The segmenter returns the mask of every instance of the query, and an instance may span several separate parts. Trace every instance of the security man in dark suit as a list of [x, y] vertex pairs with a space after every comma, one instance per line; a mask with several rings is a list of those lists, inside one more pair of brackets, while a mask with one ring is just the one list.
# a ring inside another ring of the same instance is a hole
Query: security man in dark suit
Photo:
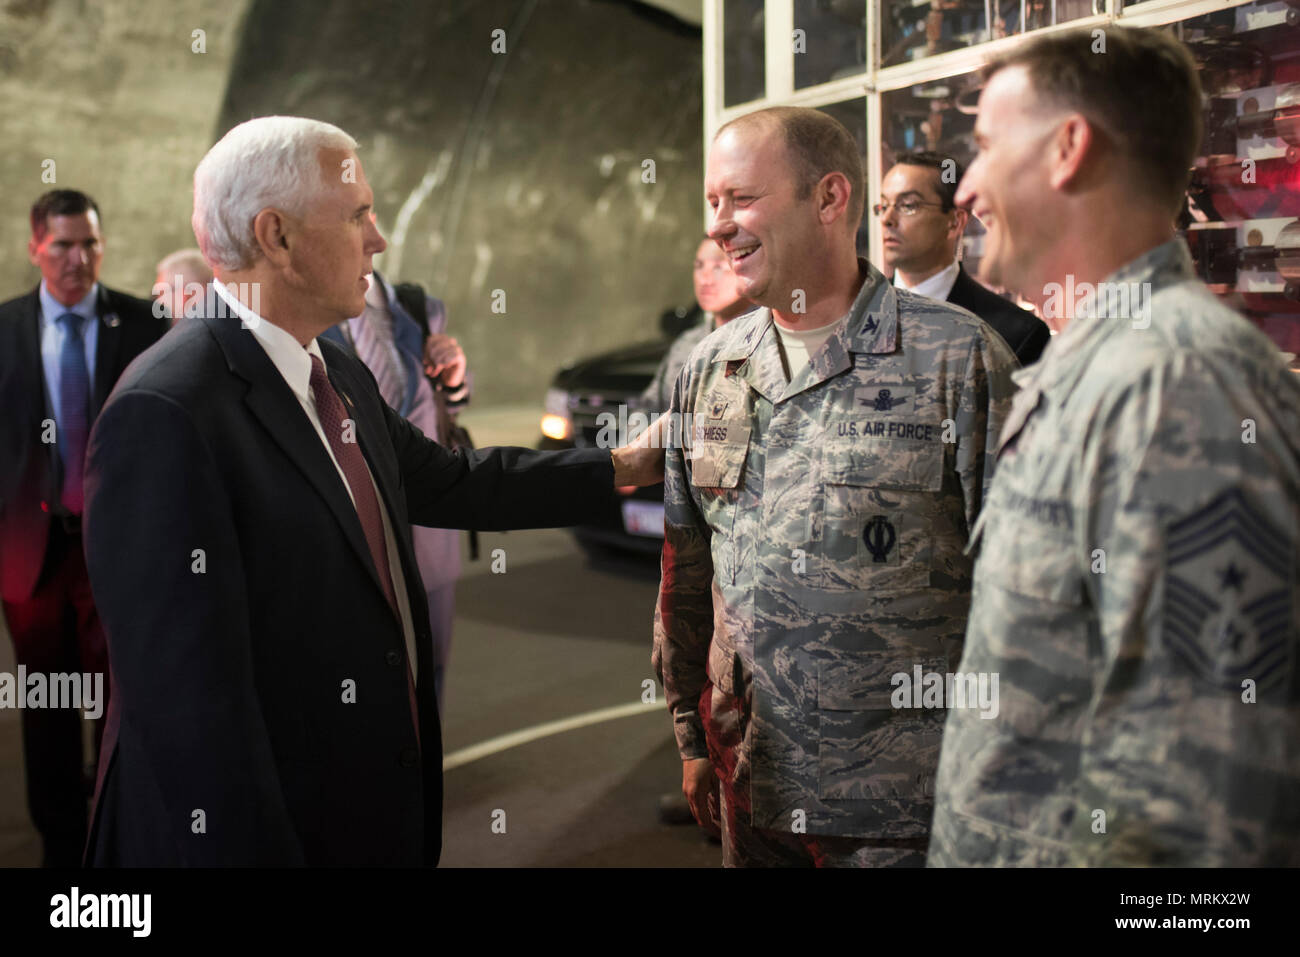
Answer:
[[969, 275], [957, 260], [957, 251], [968, 220], [968, 211], [954, 205], [954, 198], [964, 170], [955, 159], [932, 151], [903, 153], [881, 181], [881, 202], [874, 208], [883, 226], [883, 263], [894, 270], [894, 285], [967, 309], [996, 330], [1008, 344], [1023, 367], [1036, 361], [1051, 338], [1047, 325], [1030, 312], [993, 293]]
[[88, 455], [86, 553], [106, 632], [117, 687], [108, 716], [89, 849], [90, 861], [101, 866], [352, 866], [437, 864], [441, 846], [442, 762], [432, 634], [409, 526], [500, 529], [577, 524], [611, 505], [616, 486], [653, 484], [662, 478], [662, 450], [542, 452], [504, 448], [453, 452], [426, 437], [386, 403], [365, 363], [320, 334], [363, 311], [372, 258], [387, 246], [370, 215], [373, 199], [352, 138], [332, 124], [296, 117], [261, 117], [236, 126], [209, 151], [195, 172], [193, 221], [200, 248], [216, 274], [204, 315], [181, 323], [127, 371], [95, 426]]
[[[125, 366], [165, 332], [165, 321], [153, 316], [150, 302], [108, 289], [97, 282], [104, 253], [98, 207], [88, 195], [74, 190], [51, 190], [31, 207], [29, 257], [43, 275], [38, 288], [0, 305], [0, 529], [0, 595], [19, 664], [29, 674], [102, 674], [106, 691], [109, 686], [104, 635], [92, 597], [83, 555], [80, 529], [86, 444], [91, 425]], [[29, 812], [42, 841], [45, 866], [76, 866], [81, 858], [87, 823], [80, 717], [74, 708], [24, 708], [21, 713]], [[103, 719], [94, 722], [96, 753], [103, 730]]]

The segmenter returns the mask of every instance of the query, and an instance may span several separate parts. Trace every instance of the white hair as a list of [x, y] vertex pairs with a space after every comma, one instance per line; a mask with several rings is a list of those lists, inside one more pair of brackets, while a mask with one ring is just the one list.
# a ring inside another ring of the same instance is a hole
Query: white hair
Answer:
[[166, 276], [178, 272], [191, 276], [197, 280], [205, 283], [212, 280], [212, 272], [199, 249], [187, 248], [172, 252], [163, 258], [157, 265], [156, 274]]
[[356, 151], [357, 142], [340, 128], [321, 121], [299, 117], [271, 116], [252, 119], [234, 127], [206, 153], [195, 170], [192, 226], [204, 259], [214, 268], [241, 269], [250, 267], [260, 254], [253, 230], [253, 222], [259, 211], [272, 206], [303, 216], [315, 192], [326, 184], [318, 153], [326, 149]]

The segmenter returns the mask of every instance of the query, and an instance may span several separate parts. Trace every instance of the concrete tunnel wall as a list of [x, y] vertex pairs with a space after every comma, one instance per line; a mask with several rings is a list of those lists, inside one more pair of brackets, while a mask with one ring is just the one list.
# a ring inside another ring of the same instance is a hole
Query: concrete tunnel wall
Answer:
[[[40, 277], [26, 261], [26, 207], [49, 184], [42, 181], [43, 159], [57, 159], [57, 185], [91, 191], [103, 209], [106, 240], [104, 282], [147, 296], [158, 258], [194, 241], [189, 226], [191, 171], [206, 149], [232, 125], [253, 116], [282, 112], [317, 117], [340, 125], [359, 141], [361, 161], [375, 193], [378, 222], [391, 247], [375, 264], [391, 278], [420, 282], [447, 302], [451, 332], [463, 343], [475, 371], [476, 405], [538, 402], [553, 372], [566, 360], [627, 342], [657, 337], [661, 310], [691, 301], [690, 258], [702, 227], [701, 43], [699, 30], [657, 10], [622, 0], [380, 0], [254, 0], [241, 4], [24, 0], [0, 12], [0, 80], [7, 142], [0, 273], [6, 297], [28, 290]], [[205, 52], [194, 53], [193, 30], [205, 30]], [[492, 49], [497, 29], [504, 31], [505, 53]]]

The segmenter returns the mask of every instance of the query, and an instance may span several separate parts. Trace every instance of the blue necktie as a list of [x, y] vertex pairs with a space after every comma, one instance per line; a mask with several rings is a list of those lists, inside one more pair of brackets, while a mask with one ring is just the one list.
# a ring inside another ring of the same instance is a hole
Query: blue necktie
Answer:
[[58, 447], [64, 467], [64, 474], [61, 495], [62, 504], [73, 514], [80, 515], [83, 510], [83, 490], [84, 462], [89, 430], [89, 375], [86, 362], [82, 328], [83, 317], [73, 313], [66, 313], [57, 319], [65, 332], [60, 357], [60, 410], [61, 420], [58, 424]]

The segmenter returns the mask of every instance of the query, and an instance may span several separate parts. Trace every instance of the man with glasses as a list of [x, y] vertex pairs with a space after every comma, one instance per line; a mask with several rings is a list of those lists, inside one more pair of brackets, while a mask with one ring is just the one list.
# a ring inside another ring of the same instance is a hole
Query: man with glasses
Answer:
[[955, 205], [954, 198], [964, 170], [954, 158], [930, 151], [902, 153], [882, 180], [881, 201], [873, 210], [881, 219], [883, 239], [882, 259], [885, 265], [894, 269], [894, 286], [965, 308], [993, 327], [1009, 345], [1023, 367], [1035, 363], [1050, 340], [1049, 327], [1030, 312], [988, 290], [967, 273], [956, 258], [968, 219], [968, 211]]

